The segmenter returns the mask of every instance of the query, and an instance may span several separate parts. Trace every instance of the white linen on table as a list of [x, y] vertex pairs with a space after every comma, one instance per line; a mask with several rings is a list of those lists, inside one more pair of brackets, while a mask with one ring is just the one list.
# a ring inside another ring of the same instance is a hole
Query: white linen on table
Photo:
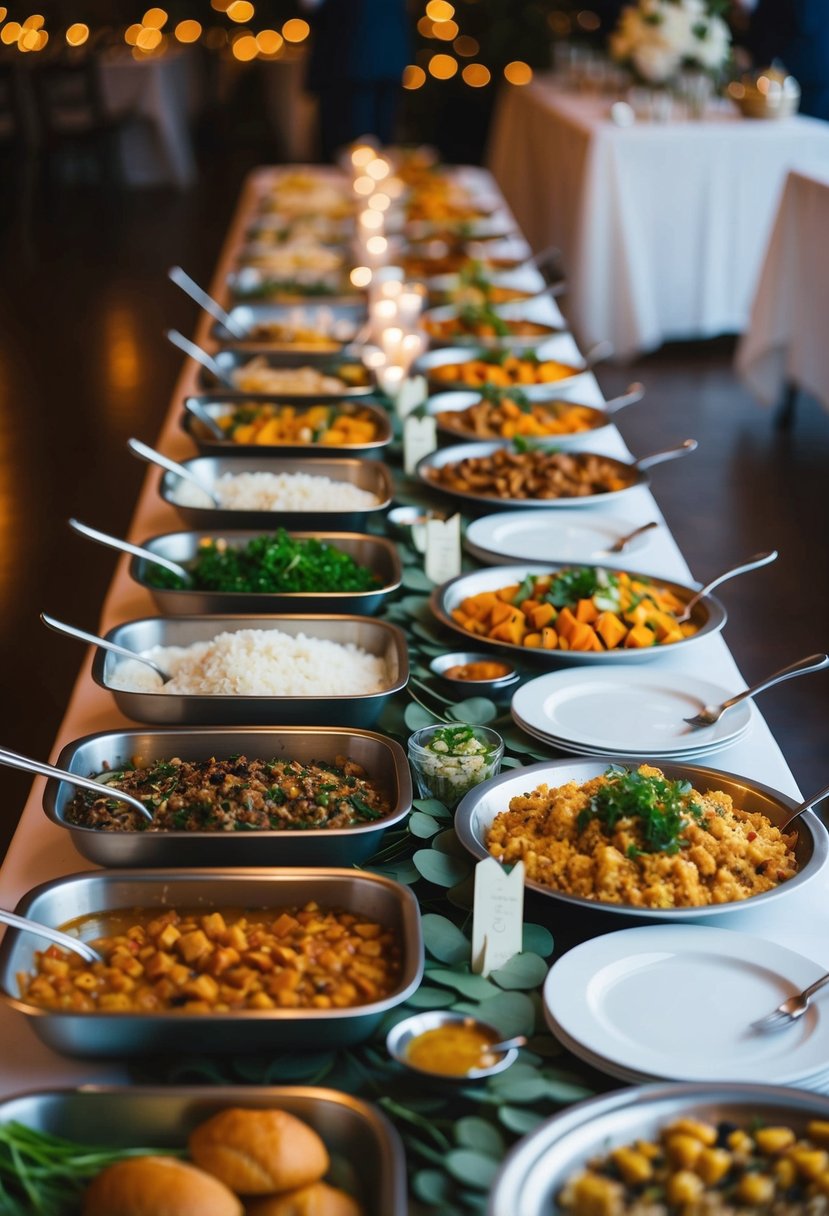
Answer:
[[763, 403], [770, 405], [780, 400], [788, 382], [813, 394], [829, 410], [829, 341], [826, 336], [829, 319], [829, 172], [821, 179], [793, 171], [788, 177], [760, 275], [748, 330], [737, 349], [736, 366], [739, 375]]
[[608, 100], [566, 94], [543, 78], [503, 94], [494, 123], [488, 163], [534, 249], [556, 243], [562, 252], [569, 279], [569, 319], [583, 346], [609, 338], [621, 359], [657, 347], [670, 338], [706, 337], [725, 332], [742, 332], [747, 322], [756, 278], [786, 172], [795, 168], [829, 173], [829, 125], [802, 116], [779, 122], [751, 121], [719, 107], [703, 122], [641, 123], [621, 128], [610, 122]]

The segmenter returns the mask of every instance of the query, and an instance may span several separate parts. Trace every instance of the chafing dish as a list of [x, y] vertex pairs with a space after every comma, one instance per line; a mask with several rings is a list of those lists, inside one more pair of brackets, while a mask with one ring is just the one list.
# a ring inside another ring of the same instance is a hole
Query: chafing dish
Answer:
[[[329, 397], [310, 397], [303, 400], [303, 404], [292, 406], [298, 413], [322, 405], [336, 415], [368, 415], [376, 429], [376, 437], [372, 440], [359, 443], [284, 442], [264, 444], [252, 442], [242, 443], [228, 437], [221, 440], [214, 436], [186, 406], [180, 424], [202, 455], [226, 454], [230, 455], [261, 456], [277, 455], [281, 457], [306, 459], [319, 457], [324, 459], [352, 457], [367, 459], [380, 457], [392, 438], [392, 428], [389, 414], [380, 406], [368, 402], [338, 401]], [[238, 399], [218, 393], [192, 399], [199, 410], [217, 421], [233, 414], [240, 404]], [[284, 404], [279, 396], [264, 401], [254, 396], [255, 405], [281, 408]]]

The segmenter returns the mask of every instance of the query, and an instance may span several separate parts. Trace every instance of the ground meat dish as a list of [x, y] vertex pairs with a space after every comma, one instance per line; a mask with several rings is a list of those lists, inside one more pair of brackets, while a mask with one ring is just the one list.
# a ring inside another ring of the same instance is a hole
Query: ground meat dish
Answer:
[[361, 766], [347, 757], [337, 756], [334, 761], [258, 760], [239, 755], [225, 760], [187, 761], [178, 758], [158, 760], [144, 767], [138, 759], [135, 766], [107, 774], [104, 780], [141, 800], [153, 813], [152, 825], [125, 804], [102, 795], [79, 791], [66, 810], [68, 823], [109, 831], [200, 831], [291, 830], [350, 827], [373, 822], [388, 815], [392, 808], [385, 794], [369, 780]]
[[618, 461], [594, 454], [538, 450], [517, 452], [504, 448], [486, 456], [467, 458], [427, 469], [430, 481], [441, 488], [467, 494], [504, 499], [547, 499], [590, 496], [624, 489], [636, 481], [636, 471], [626, 469]]

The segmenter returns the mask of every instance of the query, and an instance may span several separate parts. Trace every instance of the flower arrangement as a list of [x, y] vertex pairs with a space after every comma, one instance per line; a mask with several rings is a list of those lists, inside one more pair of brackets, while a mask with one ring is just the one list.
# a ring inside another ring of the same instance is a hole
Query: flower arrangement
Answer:
[[615, 60], [625, 63], [648, 84], [662, 84], [670, 80], [684, 66], [713, 73], [722, 68], [730, 53], [730, 31], [720, 12], [723, 7], [722, 0], [637, 0], [636, 4], [623, 9], [619, 24], [610, 39], [610, 53]]

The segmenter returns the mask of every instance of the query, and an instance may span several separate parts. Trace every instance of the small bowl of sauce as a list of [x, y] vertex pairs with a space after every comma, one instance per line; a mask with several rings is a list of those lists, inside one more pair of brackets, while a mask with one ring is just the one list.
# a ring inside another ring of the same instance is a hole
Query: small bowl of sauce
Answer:
[[504, 1038], [493, 1026], [466, 1015], [443, 1011], [432, 1011], [415, 1015], [397, 1024], [388, 1035], [386, 1044], [389, 1054], [400, 1063], [422, 1075], [443, 1080], [465, 1081], [488, 1077], [507, 1069], [518, 1057], [518, 1050], [514, 1047], [506, 1051], [493, 1052], [490, 1048]]
[[430, 664], [430, 671], [442, 680], [443, 687], [460, 698], [477, 695], [494, 695], [518, 682], [519, 674], [510, 663], [492, 654], [472, 652], [454, 652], [438, 656]]

